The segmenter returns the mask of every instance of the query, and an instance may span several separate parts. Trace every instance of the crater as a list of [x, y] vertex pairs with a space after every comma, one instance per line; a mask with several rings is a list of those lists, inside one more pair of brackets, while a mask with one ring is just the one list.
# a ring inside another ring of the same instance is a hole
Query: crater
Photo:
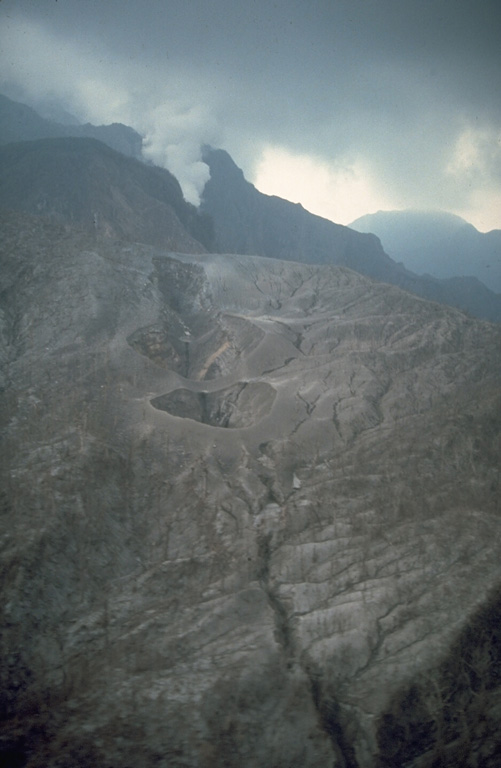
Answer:
[[240, 382], [232, 386], [212, 392], [202, 391], [195, 391], [185, 388], [181, 388], [151, 400], [151, 404], [156, 408], [178, 417], [191, 419], [210, 426], [235, 429], [249, 427], [263, 419], [270, 411], [276, 396], [276, 390], [266, 382]]
[[188, 324], [171, 314], [168, 322], [163, 322], [138, 329], [128, 337], [127, 341], [134, 350], [148, 358], [158, 366], [175, 371], [185, 378], [196, 380], [213, 380], [230, 372], [238, 361], [249, 354], [257, 345], [264, 335], [262, 331], [248, 321], [230, 316], [222, 316], [217, 318], [201, 313], [191, 316]]
[[[183, 374], [186, 366], [182, 346], [177, 339], [175, 334], [170, 334], [162, 325], [154, 325], [144, 328], [140, 328], [130, 335], [127, 340], [130, 346], [136, 351], [152, 360], [156, 365], [176, 371]], [[180, 336], [183, 331], [180, 330], [177, 335]]]

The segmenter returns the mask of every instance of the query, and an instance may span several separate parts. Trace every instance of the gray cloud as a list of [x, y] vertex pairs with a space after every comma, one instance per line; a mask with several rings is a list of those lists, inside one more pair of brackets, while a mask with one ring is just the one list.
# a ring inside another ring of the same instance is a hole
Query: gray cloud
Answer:
[[377, 177], [387, 196], [402, 205], [467, 211], [474, 195], [500, 195], [501, 65], [498, 1], [436, 0], [427, 3], [422, 0], [319, 0], [308, 5], [301, 0], [184, 1], [74, 0], [3, 0], [0, 6], [4, 39], [1, 67], [5, 87], [18, 85], [30, 96], [44, 90], [63, 97], [71, 110], [98, 123], [119, 118], [147, 134], [150, 157], [169, 166], [178, 176], [188, 197], [195, 201], [207, 177], [198, 152], [200, 143], [220, 144], [229, 150], [251, 179], [264, 147], [272, 144], [320, 159], [332, 165], [363, 159]]

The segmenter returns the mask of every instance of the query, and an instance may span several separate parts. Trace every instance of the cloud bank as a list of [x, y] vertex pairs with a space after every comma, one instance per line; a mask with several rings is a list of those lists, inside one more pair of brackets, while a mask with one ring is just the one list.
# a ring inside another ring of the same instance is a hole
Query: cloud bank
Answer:
[[310, 5], [298, 0], [264, 0], [200, 2], [107, 0], [106, 4], [92, 0], [3, 0], [0, 5], [1, 89], [35, 100], [42, 94], [58, 99], [81, 119], [99, 123], [119, 121], [133, 126], [145, 136], [146, 156], [170, 169], [180, 180], [186, 197], [196, 204], [208, 174], [200, 158], [200, 146], [206, 143], [226, 148], [251, 180], [265, 192], [295, 196], [304, 206], [341, 223], [381, 208], [438, 208], [462, 214], [481, 229], [501, 228], [501, 86], [498, 1], [438, 0], [428, 4], [418, 0], [381, 0], [375, 4], [360, 0], [320, 0]]

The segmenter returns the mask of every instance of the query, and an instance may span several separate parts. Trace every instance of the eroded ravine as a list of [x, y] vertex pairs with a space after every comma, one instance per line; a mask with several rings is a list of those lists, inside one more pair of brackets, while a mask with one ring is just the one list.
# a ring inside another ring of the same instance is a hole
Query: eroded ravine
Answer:
[[83, 765], [267, 768], [278, 766], [385, 768], [427, 767], [448, 751], [462, 768], [461, 754], [495, 768], [499, 679], [496, 670], [497, 630], [482, 611], [498, 616], [492, 598], [501, 579], [499, 552], [499, 330], [343, 270], [305, 268], [246, 257], [167, 257], [134, 247], [69, 259], [67, 241], [44, 249], [44, 269], [23, 272], [14, 295], [22, 309], [4, 337], [13, 343], [3, 409], [3, 512], [10, 525], [2, 541], [2, 631], [4, 714], [1, 748], [21, 765]]

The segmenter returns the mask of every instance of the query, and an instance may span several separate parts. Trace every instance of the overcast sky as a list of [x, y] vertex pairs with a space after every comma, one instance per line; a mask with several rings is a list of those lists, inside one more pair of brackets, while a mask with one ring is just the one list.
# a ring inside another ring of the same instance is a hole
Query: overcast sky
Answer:
[[101, 124], [116, 121], [127, 123], [146, 136], [148, 156], [177, 175], [187, 198], [196, 203], [207, 177], [208, 169], [200, 160], [200, 145], [206, 143], [227, 149], [248, 178], [264, 192], [301, 202], [307, 209], [343, 224], [380, 209], [437, 208], [459, 213], [484, 232], [501, 226], [501, 2], [495, 0], [145, 0], [0, 0], [0, 91], [31, 102], [47, 97], [61, 99], [79, 119]]

